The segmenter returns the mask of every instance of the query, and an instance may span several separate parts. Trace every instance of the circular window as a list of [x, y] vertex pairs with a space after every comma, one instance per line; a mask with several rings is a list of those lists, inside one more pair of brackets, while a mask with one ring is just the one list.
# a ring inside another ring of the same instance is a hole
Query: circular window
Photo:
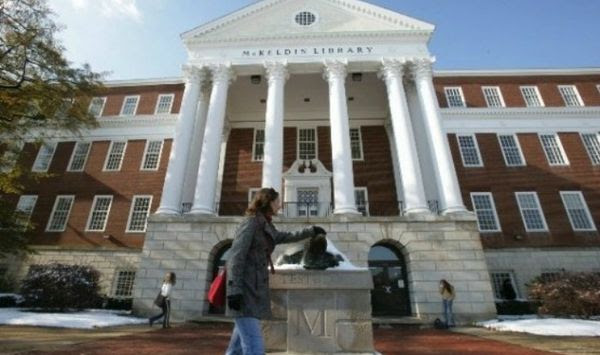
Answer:
[[309, 26], [316, 22], [316, 16], [313, 12], [304, 11], [299, 13], [295, 15], [295, 21], [298, 25], [305, 26]]

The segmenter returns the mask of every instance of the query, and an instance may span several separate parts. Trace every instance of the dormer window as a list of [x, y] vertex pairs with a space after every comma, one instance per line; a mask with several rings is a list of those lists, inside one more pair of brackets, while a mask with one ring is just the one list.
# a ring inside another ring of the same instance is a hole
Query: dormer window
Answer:
[[317, 17], [314, 13], [307, 11], [303, 11], [298, 13], [295, 15], [295, 21], [298, 25], [303, 26], [310, 26], [316, 22], [317, 18]]

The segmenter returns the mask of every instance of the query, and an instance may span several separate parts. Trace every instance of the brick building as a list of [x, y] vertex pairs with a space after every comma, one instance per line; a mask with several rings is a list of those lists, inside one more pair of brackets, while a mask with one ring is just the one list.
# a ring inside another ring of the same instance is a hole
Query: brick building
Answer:
[[600, 69], [433, 71], [427, 45], [435, 26], [359, 1], [314, 0], [301, 2], [265, 0], [182, 34], [189, 56], [182, 78], [107, 82], [106, 95], [94, 99], [89, 107], [101, 125], [78, 138], [61, 133], [40, 149], [28, 144], [19, 158], [33, 169], [54, 174], [38, 184], [28, 184], [24, 196], [8, 196], [6, 200], [30, 215], [37, 228], [33, 244], [39, 253], [24, 260], [4, 260], [0, 270], [23, 277], [29, 265], [55, 261], [95, 265], [103, 274], [103, 292], [116, 297], [135, 297], [134, 306], [139, 313], [147, 312], [165, 271], [174, 270], [180, 279], [173, 303], [176, 318], [188, 319], [214, 312], [205, 301], [205, 293], [230, 244], [233, 233], [254, 191], [264, 185], [281, 190], [285, 209], [276, 224], [283, 230], [314, 224], [324, 225], [332, 241], [358, 266], [369, 266], [374, 276], [373, 311], [375, 315], [414, 315], [428, 320], [440, 313], [438, 279], [446, 278], [458, 288], [456, 311], [460, 320], [482, 318], [495, 312], [493, 302], [502, 298], [501, 286], [508, 278], [519, 298], [527, 298], [525, 284], [538, 274], [550, 277], [561, 271], [600, 271], [600, 241], [597, 230], [600, 214]]

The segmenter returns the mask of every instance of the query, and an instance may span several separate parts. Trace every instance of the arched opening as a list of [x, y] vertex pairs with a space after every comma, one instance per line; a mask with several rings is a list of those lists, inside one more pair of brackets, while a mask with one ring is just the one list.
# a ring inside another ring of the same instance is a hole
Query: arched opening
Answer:
[[374, 316], [410, 316], [411, 314], [406, 265], [402, 254], [398, 248], [393, 245], [381, 243], [372, 247], [369, 252], [368, 261], [369, 268], [372, 274], [374, 284], [374, 288], [371, 292], [372, 312]]
[[[211, 278], [211, 282], [216, 277], [220, 269], [224, 268], [227, 260], [232, 243], [231, 240], [220, 246], [217, 250], [214, 257], [214, 261], [212, 265]], [[210, 304], [209, 311], [210, 314], [225, 314], [225, 307], [215, 307]]]

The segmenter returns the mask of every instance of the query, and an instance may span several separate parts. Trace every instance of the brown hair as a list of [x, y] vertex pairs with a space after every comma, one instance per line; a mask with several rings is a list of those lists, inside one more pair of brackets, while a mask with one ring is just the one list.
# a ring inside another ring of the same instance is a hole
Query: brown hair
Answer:
[[271, 206], [271, 202], [276, 200], [279, 196], [279, 193], [275, 189], [271, 188], [263, 188], [258, 191], [249, 205], [246, 211], [245, 210], [246, 215], [256, 215], [257, 212], [267, 215], [273, 213]]
[[169, 283], [173, 285], [177, 284], [176, 283], [176, 276], [174, 272], [167, 272], [163, 280], [163, 283]]
[[442, 283], [443, 287], [447, 292], [452, 293], [453, 291], [453, 286], [448, 282], [444, 279], [443, 279], [439, 282]]

